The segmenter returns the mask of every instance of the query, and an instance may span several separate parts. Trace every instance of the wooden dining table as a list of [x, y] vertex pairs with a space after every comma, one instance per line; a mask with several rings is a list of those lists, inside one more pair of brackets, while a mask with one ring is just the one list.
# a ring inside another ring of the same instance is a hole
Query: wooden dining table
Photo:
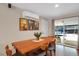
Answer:
[[36, 39], [25, 40], [21, 41], [13, 42], [12, 44], [16, 50], [17, 51], [22, 55], [25, 55], [29, 52], [35, 49], [37, 49], [41, 47], [41, 45], [43, 45], [45, 43], [51, 43], [53, 41], [55, 44], [55, 40], [56, 41], [54, 37], [44, 37], [42, 38], [38, 41], [36, 41]]

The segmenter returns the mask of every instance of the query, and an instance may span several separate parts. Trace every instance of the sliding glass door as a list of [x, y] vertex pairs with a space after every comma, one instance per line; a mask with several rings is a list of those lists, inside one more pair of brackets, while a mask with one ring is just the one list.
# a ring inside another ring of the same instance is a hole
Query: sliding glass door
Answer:
[[72, 18], [69, 18], [64, 20], [64, 26], [65, 32], [64, 41], [64, 45], [68, 46], [75, 47], [77, 46], [78, 38], [78, 18], [76, 17]]
[[63, 44], [64, 36], [64, 24], [63, 20], [55, 20], [54, 24], [55, 26], [55, 35], [57, 39], [56, 42], [58, 44]]
[[77, 47], [78, 41], [78, 17], [72, 17], [74, 18], [69, 18], [65, 19], [55, 20], [54, 24], [55, 26], [55, 35], [57, 39], [57, 44], [62, 44], [67, 46], [76, 47]]

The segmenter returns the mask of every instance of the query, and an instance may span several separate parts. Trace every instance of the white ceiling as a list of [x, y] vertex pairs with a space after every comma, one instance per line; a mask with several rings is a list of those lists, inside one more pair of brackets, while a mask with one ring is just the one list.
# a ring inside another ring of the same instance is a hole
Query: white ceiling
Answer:
[[59, 2], [59, 6], [58, 8], [53, 7], [56, 5], [54, 4], [58, 4], [58, 3], [12, 3], [12, 5], [20, 8], [24, 10], [24, 11], [27, 10], [25, 11], [30, 11], [39, 15], [48, 19], [51, 18], [49, 19], [53, 18], [51, 19], [57, 19], [58, 18], [72, 16], [79, 15], [79, 3], [60, 3]]

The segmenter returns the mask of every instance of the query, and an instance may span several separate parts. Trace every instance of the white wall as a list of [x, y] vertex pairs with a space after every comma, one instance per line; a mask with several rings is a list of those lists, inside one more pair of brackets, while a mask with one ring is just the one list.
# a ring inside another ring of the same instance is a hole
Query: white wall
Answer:
[[49, 20], [48, 23], [48, 34], [49, 36], [54, 35], [54, 20]]
[[[22, 13], [23, 11], [19, 9], [14, 7], [12, 8], [8, 8], [7, 5], [1, 4], [0, 5], [0, 55], [5, 55], [5, 45], [6, 45], [15, 41], [24, 40], [32, 38], [35, 38], [33, 34], [35, 33], [33, 32], [37, 32], [35, 30], [31, 31], [20, 31], [19, 28], [19, 18], [22, 17]], [[39, 31], [43, 32], [43, 35], [41, 36], [47, 36], [48, 34], [48, 28], [47, 30], [48, 26], [48, 21], [44, 19], [40, 18], [40, 30], [36, 30]]]
[[38, 15], [31, 12], [25, 11], [23, 11], [23, 16], [24, 18], [28, 16], [32, 17], [33, 18], [39, 19], [39, 16]]
[[40, 25], [40, 29], [43, 35], [41, 36], [48, 36], [48, 20], [45, 19], [40, 17], [41, 20]]

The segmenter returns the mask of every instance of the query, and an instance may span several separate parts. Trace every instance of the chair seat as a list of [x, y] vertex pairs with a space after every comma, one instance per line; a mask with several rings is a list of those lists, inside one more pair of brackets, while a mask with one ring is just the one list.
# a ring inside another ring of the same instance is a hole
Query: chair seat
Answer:
[[48, 47], [48, 50], [54, 50], [56, 48], [52, 47]]

